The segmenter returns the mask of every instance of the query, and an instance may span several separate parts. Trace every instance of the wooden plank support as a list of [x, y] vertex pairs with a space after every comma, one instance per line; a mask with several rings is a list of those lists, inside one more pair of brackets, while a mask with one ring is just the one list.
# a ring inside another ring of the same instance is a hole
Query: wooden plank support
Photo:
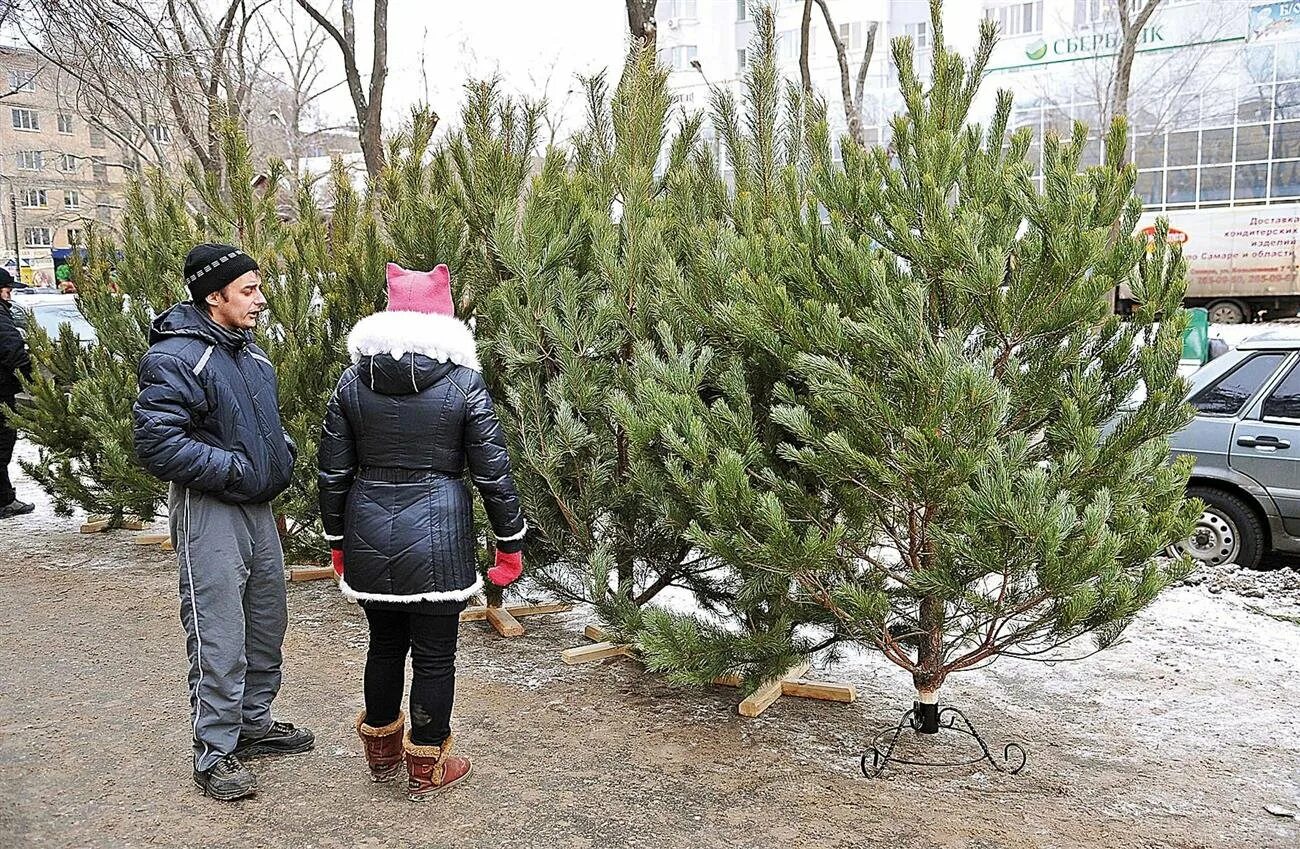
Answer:
[[162, 551], [169, 552], [174, 552], [175, 550], [174, 546], [170, 538], [166, 538], [161, 544]]
[[615, 643], [606, 641], [584, 646], [566, 649], [561, 652], [562, 659], [567, 665], [603, 660], [607, 658], [623, 656], [636, 658], [633, 648], [626, 644]]
[[[790, 670], [778, 680], [763, 685], [740, 704], [737, 710], [746, 717], [758, 716], [778, 698], [784, 696], [807, 698], [845, 703], [853, 703], [856, 698], [856, 689], [850, 684], [803, 679], [809, 668], [808, 664], [801, 664]], [[713, 684], [736, 687], [743, 683], [741, 676], [733, 673], [715, 678]]]
[[141, 519], [137, 518], [129, 518], [123, 520], [120, 526], [121, 529], [135, 531], [144, 531], [147, 527], [146, 523]]
[[167, 533], [150, 533], [139, 533], [135, 538], [135, 543], [141, 545], [159, 545], [170, 540], [170, 535]]
[[[543, 603], [541, 604], [529, 604], [507, 605], [502, 608], [513, 617], [517, 619], [521, 617], [566, 612], [572, 610], [572, 605], [564, 603]], [[488, 620], [488, 606], [479, 605], [466, 608], [460, 615], [460, 621], [465, 622]]]
[[499, 634], [504, 637], [516, 637], [524, 634], [524, 628], [508, 609], [503, 607], [488, 607], [486, 611], [486, 619]]
[[299, 566], [290, 567], [290, 580], [293, 582], [299, 582], [334, 578], [335, 574], [332, 566], [315, 567]]
[[834, 682], [805, 680], [796, 681], [782, 681], [782, 695], [845, 703], [853, 703], [856, 698], [855, 686]]
[[85, 534], [90, 534], [99, 533], [107, 530], [110, 520], [106, 518], [91, 517], [91, 520], [81, 525], [80, 529], [80, 533]]
[[740, 715], [748, 717], [757, 717], [768, 707], [783, 695], [783, 684], [787, 681], [792, 681], [802, 677], [810, 669], [810, 663], [804, 662], [790, 669], [780, 678], [769, 681], [761, 686], [741, 702], [738, 708]]

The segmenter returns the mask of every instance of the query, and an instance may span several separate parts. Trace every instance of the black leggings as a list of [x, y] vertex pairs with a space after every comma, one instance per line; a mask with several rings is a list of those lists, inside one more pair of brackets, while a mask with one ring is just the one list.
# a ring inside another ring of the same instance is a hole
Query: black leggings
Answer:
[[459, 621], [459, 615], [434, 615], [389, 609], [366, 607], [365, 612], [369, 622], [370, 639], [364, 676], [366, 724], [377, 727], [389, 724], [398, 718], [405, 682], [405, 662], [408, 650], [411, 654], [413, 675], [409, 704], [412, 742], [417, 745], [440, 746], [450, 735], [450, 719], [454, 702], [456, 645]]

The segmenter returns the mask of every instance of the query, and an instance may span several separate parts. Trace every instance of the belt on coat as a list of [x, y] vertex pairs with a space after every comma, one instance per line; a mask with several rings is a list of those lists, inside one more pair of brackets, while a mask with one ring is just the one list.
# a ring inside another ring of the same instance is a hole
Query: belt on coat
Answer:
[[461, 478], [461, 473], [435, 469], [412, 469], [396, 467], [376, 466], [363, 466], [358, 469], [357, 479], [370, 481], [394, 483], [405, 483], [426, 481], [434, 479]]

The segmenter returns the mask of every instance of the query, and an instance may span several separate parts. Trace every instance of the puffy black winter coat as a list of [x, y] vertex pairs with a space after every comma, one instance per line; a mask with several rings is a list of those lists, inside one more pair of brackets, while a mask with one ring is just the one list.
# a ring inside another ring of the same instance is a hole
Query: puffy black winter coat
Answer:
[[526, 529], [501, 428], [480, 370], [471, 333], [455, 318], [406, 312], [383, 312], [361, 320], [348, 339], [354, 363], [344, 371], [328, 404], [318, 456], [320, 504], [325, 533], [333, 547], [342, 549], [345, 573], [339, 587], [348, 598], [376, 602], [445, 602], [466, 600], [483, 587], [476, 565], [472, 498], [463, 475], [466, 469], [485, 502], [486, 512], [502, 551], [519, 551]]
[[13, 398], [21, 389], [19, 373], [31, 377], [31, 363], [24, 339], [19, 331], [11, 302], [0, 301], [0, 398]]
[[282, 427], [278, 406], [276, 374], [268, 358], [246, 332], [221, 327], [189, 303], [179, 303], [154, 320], [149, 349], [139, 364], [139, 395], [134, 406], [134, 445], [138, 457], [147, 470], [164, 480], [215, 495], [230, 503], [263, 503], [280, 495], [290, 481], [296, 448]]

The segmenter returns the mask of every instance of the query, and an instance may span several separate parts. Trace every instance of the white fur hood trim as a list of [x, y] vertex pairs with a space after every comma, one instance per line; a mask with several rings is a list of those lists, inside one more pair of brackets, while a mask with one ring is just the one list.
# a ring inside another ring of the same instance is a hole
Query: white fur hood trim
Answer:
[[445, 601], [465, 601], [480, 593], [483, 588], [482, 576], [477, 576], [475, 582], [470, 586], [459, 590], [435, 591], [411, 595], [400, 595], [362, 592], [355, 590], [347, 584], [346, 580], [341, 578], [339, 582], [340, 591], [347, 598], [353, 601], [371, 601], [405, 603], [414, 603], [424, 601], [440, 602]]
[[476, 371], [482, 371], [474, 338], [470, 330], [462, 321], [450, 316], [407, 311], [385, 311], [372, 314], [360, 320], [349, 334], [348, 349], [353, 363], [358, 362], [362, 357], [389, 354], [396, 360], [410, 353], [425, 355], [440, 362], [449, 361]]

